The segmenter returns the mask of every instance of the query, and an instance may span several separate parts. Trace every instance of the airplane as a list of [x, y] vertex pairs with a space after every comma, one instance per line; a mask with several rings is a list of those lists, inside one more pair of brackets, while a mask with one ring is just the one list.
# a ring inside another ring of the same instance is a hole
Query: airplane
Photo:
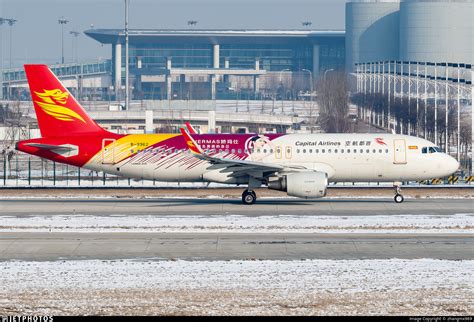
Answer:
[[180, 133], [158, 134], [116, 134], [101, 128], [86, 112], [46, 65], [36, 65], [28, 64], [25, 69], [42, 138], [21, 141], [16, 144], [17, 150], [53, 161], [130, 178], [177, 182], [212, 182], [247, 186], [241, 195], [243, 204], [255, 204], [257, 197], [254, 189], [264, 186], [274, 190], [285, 191], [287, 195], [308, 199], [326, 197], [328, 184], [332, 182], [393, 182], [395, 193], [394, 199], [397, 204], [405, 201], [400, 189], [402, 182], [435, 178], [448, 176], [458, 169], [459, 163], [430, 141], [412, 136], [383, 133], [357, 134], [198, 134], [189, 123]]

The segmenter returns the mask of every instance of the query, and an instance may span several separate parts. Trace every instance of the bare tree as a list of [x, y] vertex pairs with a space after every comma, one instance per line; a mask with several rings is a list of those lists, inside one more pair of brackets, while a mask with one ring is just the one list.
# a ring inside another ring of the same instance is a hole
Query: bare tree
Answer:
[[317, 84], [318, 101], [320, 110], [319, 115], [319, 122], [323, 131], [331, 133], [341, 133], [345, 132], [349, 129], [347, 116], [348, 114], [348, 84], [346, 74], [342, 72], [335, 72], [327, 75], [327, 77], [322, 77]]

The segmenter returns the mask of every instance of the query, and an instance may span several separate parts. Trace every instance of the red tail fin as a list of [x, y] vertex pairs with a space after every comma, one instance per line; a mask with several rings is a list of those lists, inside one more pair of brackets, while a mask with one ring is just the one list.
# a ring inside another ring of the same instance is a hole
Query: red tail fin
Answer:
[[29, 85], [31, 94], [41, 133], [43, 137], [49, 137], [91, 133], [105, 131], [94, 122], [75, 99], [46, 65], [25, 65], [25, 70]]

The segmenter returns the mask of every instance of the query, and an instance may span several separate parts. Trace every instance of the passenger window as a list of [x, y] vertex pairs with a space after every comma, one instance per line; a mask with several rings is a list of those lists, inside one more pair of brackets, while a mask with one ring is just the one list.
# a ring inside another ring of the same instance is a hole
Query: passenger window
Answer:
[[349, 149], [347, 149], [347, 153], [350, 153], [351, 150]]
[[309, 149], [309, 153], [312, 153], [312, 149]]
[[297, 153], [300, 153], [300, 149], [297, 149]]
[[319, 149], [317, 149], [316, 148], [315, 153], [319, 153]]
[[422, 149], [422, 153], [425, 154], [427, 153], [427, 147], [423, 147]]
[[341, 153], [344, 153], [344, 149], [341, 149]]
[[238, 153], [241, 154], [242, 152], [242, 150], [240, 149], [238, 149]]
[[301, 150], [304, 152], [302, 153], [306, 153], [306, 149]]
[[357, 150], [355, 149], [352, 151], [355, 153], [357, 153]]
[[363, 149], [360, 149], [360, 153], [363, 153]]
[[322, 149], [322, 153], [325, 153], [325, 149]]
[[367, 148], [366, 153], [370, 153], [370, 150], [368, 149]]
[[387, 153], [389, 153], [389, 150], [387, 149], [384, 151]]
[[382, 149], [379, 149], [379, 153], [382, 153]]
[[334, 153], [338, 153], [338, 149], [336, 149], [335, 148]]
[[266, 149], [265, 149], [263, 149], [263, 153], [265, 153], [266, 155], [267, 151]]
[[331, 153], [331, 149], [328, 149], [328, 153]]

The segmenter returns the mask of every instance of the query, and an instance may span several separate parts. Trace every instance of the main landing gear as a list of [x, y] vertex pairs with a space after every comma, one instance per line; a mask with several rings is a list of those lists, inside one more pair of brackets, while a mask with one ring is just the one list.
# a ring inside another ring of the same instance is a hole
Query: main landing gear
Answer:
[[247, 188], [242, 194], [242, 200], [243, 204], [250, 205], [255, 203], [257, 198], [256, 195], [256, 193], [252, 190], [248, 190]]
[[401, 189], [399, 185], [395, 185], [395, 187], [396, 193], [394, 197], [394, 201], [397, 203], [402, 203], [404, 200], [404, 198], [401, 193]]

